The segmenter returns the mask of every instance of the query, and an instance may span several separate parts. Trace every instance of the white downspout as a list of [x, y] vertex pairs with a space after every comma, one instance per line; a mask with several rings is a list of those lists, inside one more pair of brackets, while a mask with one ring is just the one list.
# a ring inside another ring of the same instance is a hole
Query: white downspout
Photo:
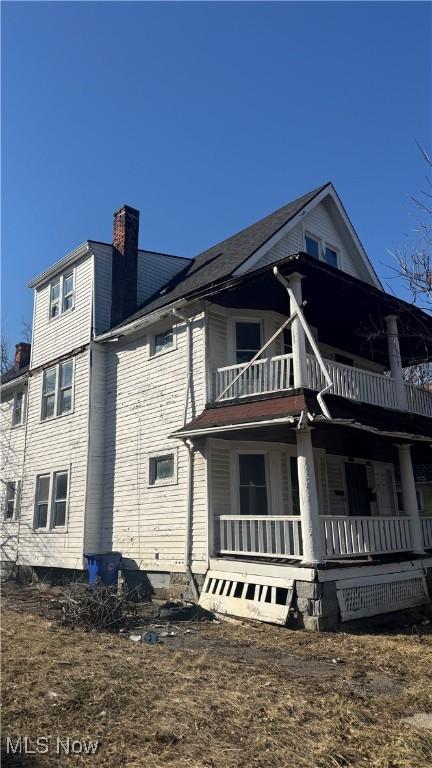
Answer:
[[[200, 598], [191, 568], [191, 552], [192, 548], [191, 537], [193, 506], [193, 444], [188, 438], [184, 442], [188, 451], [187, 488], [186, 517], [185, 547], [184, 554], [185, 569], [196, 601]], [[187, 377], [183, 417], [183, 426], [185, 426], [187, 419], [187, 413], [190, 389], [191, 384], [192, 364], [191, 346], [192, 344], [192, 332], [191, 319], [180, 313], [177, 309], [172, 309], [173, 314], [180, 319], [186, 324], [187, 336]]]

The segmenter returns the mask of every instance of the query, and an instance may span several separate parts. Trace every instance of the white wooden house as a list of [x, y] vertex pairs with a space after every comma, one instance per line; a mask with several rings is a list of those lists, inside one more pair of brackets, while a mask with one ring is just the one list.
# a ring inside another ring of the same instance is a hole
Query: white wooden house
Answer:
[[[206, 607], [283, 623], [291, 620], [313, 629], [332, 627], [341, 621], [427, 603], [432, 561], [432, 507], [418, 503], [413, 465], [428, 465], [432, 440], [432, 397], [428, 391], [404, 383], [403, 367], [430, 358], [431, 318], [410, 305], [384, 292], [333, 186], [327, 183], [190, 260], [138, 249], [138, 212], [126, 205], [115, 214], [113, 245], [89, 240], [34, 279], [33, 343], [28, 371], [20, 374], [16, 365], [4, 378], [5, 435], [15, 431], [18, 461], [5, 472], [3, 560], [15, 560], [19, 566], [83, 570], [85, 553], [121, 551], [125, 576], [148, 579], [155, 589], [185, 588]], [[20, 387], [27, 389], [19, 434], [10, 427], [14, 393]], [[17, 491], [11, 516], [11, 482]]]

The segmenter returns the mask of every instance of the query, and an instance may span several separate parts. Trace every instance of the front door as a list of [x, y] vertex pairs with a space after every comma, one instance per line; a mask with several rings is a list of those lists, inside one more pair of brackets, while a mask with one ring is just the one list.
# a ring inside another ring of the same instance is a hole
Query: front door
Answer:
[[347, 462], [345, 465], [345, 472], [348, 502], [349, 515], [361, 517], [371, 515], [369, 496], [369, 491], [367, 479], [367, 474], [366, 465], [352, 462]]

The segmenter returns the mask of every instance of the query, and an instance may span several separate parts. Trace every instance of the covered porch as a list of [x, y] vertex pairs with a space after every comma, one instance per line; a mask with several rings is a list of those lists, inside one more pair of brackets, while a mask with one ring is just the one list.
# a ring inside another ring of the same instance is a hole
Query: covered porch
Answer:
[[339, 403], [335, 395], [327, 400], [333, 418], [329, 420], [317, 413], [316, 397], [299, 394], [244, 404], [223, 405], [208, 410], [187, 428], [190, 439], [207, 440], [209, 499], [209, 556], [262, 562], [322, 567], [347, 563], [356, 565], [396, 561], [424, 555], [432, 549], [432, 509], [422, 509], [416, 487], [413, 464], [429, 464], [432, 434], [416, 434], [416, 422], [411, 418], [387, 414], [378, 418], [376, 410]]

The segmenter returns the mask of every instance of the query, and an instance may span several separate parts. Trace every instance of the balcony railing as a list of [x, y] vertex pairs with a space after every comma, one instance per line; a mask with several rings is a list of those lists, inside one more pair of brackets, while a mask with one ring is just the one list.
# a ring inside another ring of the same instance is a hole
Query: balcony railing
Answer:
[[[335, 560], [360, 556], [399, 553], [412, 550], [411, 524], [409, 518], [404, 516], [380, 517], [359, 517], [321, 516], [322, 541], [324, 549], [324, 555], [327, 560]], [[216, 547], [220, 554], [257, 556], [290, 559], [301, 559], [303, 552], [301, 516], [258, 516], [224, 515], [218, 517], [219, 529], [219, 540]], [[424, 544], [425, 548], [432, 548], [432, 518], [422, 518], [422, 525]]]
[[[256, 360], [238, 380], [234, 381], [241, 371], [246, 368], [246, 364], [227, 366], [217, 369], [214, 373], [213, 386], [214, 398], [222, 401], [289, 390], [294, 387], [293, 376], [293, 355], [289, 354]], [[398, 409], [396, 386], [393, 378], [362, 369], [356, 368], [329, 360], [324, 360], [333, 383], [333, 387], [330, 392], [348, 399], [394, 409]], [[409, 411], [432, 418], [432, 393], [426, 390], [411, 384], [405, 384]], [[313, 356], [307, 355], [307, 387], [319, 392], [327, 386], [317, 359]]]

